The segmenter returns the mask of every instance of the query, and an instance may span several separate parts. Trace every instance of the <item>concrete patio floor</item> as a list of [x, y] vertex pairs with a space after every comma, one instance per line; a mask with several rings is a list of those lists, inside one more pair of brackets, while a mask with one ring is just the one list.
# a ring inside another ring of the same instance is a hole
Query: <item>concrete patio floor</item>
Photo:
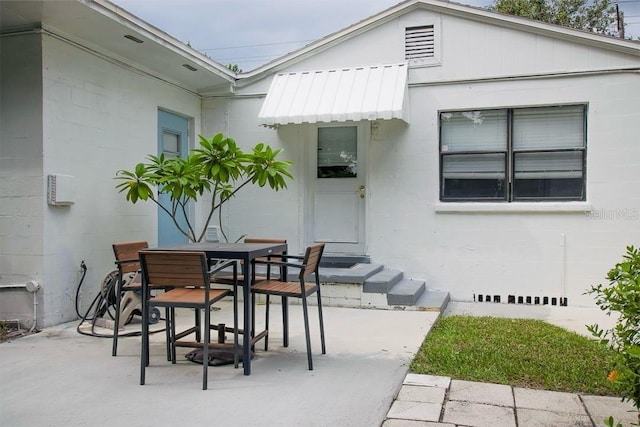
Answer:
[[[0, 402], [0, 426], [174, 426], [178, 425], [265, 426], [431, 427], [438, 426], [600, 426], [602, 417], [608, 414], [629, 420], [636, 416], [618, 398], [577, 395], [454, 380], [408, 373], [409, 364], [439, 314], [435, 312], [403, 310], [377, 310], [324, 307], [327, 355], [320, 354], [316, 307], [310, 307], [314, 371], [307, 370], [301, 307], [293, 304], [290, 308], [290, 347], [282, 347], [279, 306], [272, 307], [272, 331], [268, 353], [259, 342], [250, 377], [229, 365], [209, 368], [209, 390], [201, 391], [201, 366], [187, 361], [183, 356], [189, 349], [180, 349], [176, 366], [166, 362], [163, 333], [153, 335], [146, 386], [139, 386], [139, 336], [121, 339], [117, 358], [111, 356], [111, 339], [89, 337], [76, 333], [77, 322], [68, 323], [0, 345], [0, 380], [2, 395]], [[596, 322], [608, 328], [614, 321], [595, 308], [532, 306], [451, 302], [444, 314], [458, 314], [537, 318], [587, 335], [585, 324]], [[222, 301], [219, 311], [213, 311], [214, 322], [232, 323], [231, 303]], [[183, 327], [191, 323], [192, 313], [185, 311], [179, 319]], [[258, 328], [264, 317], [264, 306], [258, 306]], [[562, 404], [566, 400], [575, 406]]]
[[[0, 404], [0, 425], [10, 427], [29, 426], [147, 426], [207, 425], [226, 426], [380, 426], [407, 372], [409, 363], [439, 314], [433, 312], [355, 309], [328, 307], [324, 309], [327, 354], [321, 356], [316, 307], [310, 309], [314, 371], [307, 370], [301, 306], [290, 306], [290, 346], [282, 347], [280, 307], [272, 307], [272, 332], [269, 351], [265, 352], [260, 341], [252, 366], [252, 375], [244, 376], [242, 370], [229, 365], [209, 368], [209, 389], [201, 390], [201, 366], [187, 361], [181, 356], [189, 350], [182, 349], [176, 366], [166, 361], [162, 333], [153, 336], [151, 364], [146, 373], [146, 385], [139, 386], [139, 337], [130, 337], [120, 340], [118, 357], [111, 357], [111, 339], [89, 337], [76, 333], [77, 322], [68, 323], [0, 345], [0, 383], [3, 389]], [[232, 314], [231, 303], [223, 302], [211, 318], [231, 324]], [[263, 307], [258, 307], [258, 324], [264, 319]], [[192, 314], [187, 312], [181, 318], [181, 322], [189, 322]]]

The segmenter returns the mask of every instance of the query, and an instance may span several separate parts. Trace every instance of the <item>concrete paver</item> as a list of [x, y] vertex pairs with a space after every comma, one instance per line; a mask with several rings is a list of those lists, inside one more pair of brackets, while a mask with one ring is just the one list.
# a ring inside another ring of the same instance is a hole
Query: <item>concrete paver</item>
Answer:
[[457, 380], [452, 380], [449, 392], [449, 400], [454, 401], [463, 401], [475, 403], [480, 403], [498, 406], [513, 407], [514, 403], [512, 388], [508, 385], [494, 384], [476, 382]]
[[494, 427], [498, 426], [505, 427], [515, 427], [516, 425], [514, 409], [509, 407], [497, 406], [484, 404], [456, 401], [449, 401], [445, 406], [443, 420], [445, 422], [467, 426], [480, 427]]
[[549, 411], [521, 408], [517, 408], [517, 418], [519, 427], [539, 427], [560, 426], [583, 427], [594, 427], [592, 421], [589, 416], [572, 413], [562, 413]]
[[[622, 402], [619, 398], [527, 389], [504, 385], [454, 380], [448, 378], [410, 373], [406, 377], [400, 390], [387, 415], [382, 427], [441, 426], [449, 426], [480, 427], [485, 426], [508, 427], [601, 427], [605, 418], [612, 416], [625, 427], [638, 422], [637, 413], [629, 402]], [[430, 424], [404, 424], [399, 421], [425, 422]]]
[[449, 387], [451, 381], [451, 377], [440, 376], [424, 375], [412, 373], [408, 373], [405, 378], [403, 384], [408, 385], [416, 385], [438, 387]]
[[440, 404], [440, 405], [444, 403], [446, 388], [442, 387], [428, 387], [409, 385], [403, 385], [398, 393], [397, 400], [404, 401], [424, 402]]
[[607, 396], [595, 396], [583, 395], [581, 397], [587, 411], [591, 418], [596, 424], [601, 423], [606, 418], [613, 416], [616, 421], [622, 422], [624, 426], [631, 425], [631, 423], [639, 424], [638, 412], [634, 408], [632, 402], [622, 402], [620, 398]]
[[457, 427], [453, 424], [436, 422], [420, 421], [411, 420], [393, 419], [388, 419], [383, 422], [382, 427]]
[[439, 421], [442, 408], [442, 404], [422, 402], [410, 401], [395, 400], [392, 405], [387, 415], [388, 418], [396, 418], [423, 421]]
[[542, 390], [525, 389], [516, 387], [514, 390], [515, 402], [518, 407], [533, 409], [539, 409], [548, 411], [575, 414], [586, 415], [586, 410], [577, 394]]

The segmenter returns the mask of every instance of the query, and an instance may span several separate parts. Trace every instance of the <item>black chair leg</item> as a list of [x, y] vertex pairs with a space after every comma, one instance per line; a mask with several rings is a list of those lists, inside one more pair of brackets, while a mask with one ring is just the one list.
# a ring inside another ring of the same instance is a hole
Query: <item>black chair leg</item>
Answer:
[[[204, 332], [203, 355], [203, 390], [207, 390], [208, 368], [209, 361], [208, 354], [210, 339], [211, 322], [210, 321], [210, 306], [205, 306], [204, 311]], [[199, 312], [199, 308], [195, 310]]]
[[166, 345], [166, 349], [167, 361], [171, 361], [171, 351], [172, 339], [170, 331], [170, 312], [168, 307], [165, 307], [165, 327]]
[[196, 309], [195, 312], [194, 318], [195, 326], [195, 338], [197, 342], [201, 342], [202, 339], [201, 334], [201, 315], [200, 310]]
[[[148, 327], [148, 307], [147, 303], [143, 299], [142, 320], [141, 359], [140, 362], [140, 385], [145, 385], [145, 370], [149, 363]], [[145, 295], [142, 297], [146, 299]]]
[[[269, 326], [270, 306], [270, 298], [269, 294], [265, 294], [266, 300], [265, 304], [266, 308], [265, 307], [266, 312], [265, 317], [265, 330], [269, 331]], [[264, 346], [265, 351], [268, 351], [268, 332], [264, 339], [265, 343], [265, 348]]]
[[[253, 339], [255, 335], [255, 316], [256, 312], [255, 308], [256, 304], [256, 295], [253, 293], [251, 293], [251, 325], [249, 333], [250, 333], [250, 337]], [[247, 325], [244, 325], [244, 333], [247, 333]], [[255, 351], [255, 345], [251, 345], [251, 351]], [[243, 363], [244, 365], [244, 360]]]
[[308, 314], [308, 309], [306, 297], [302, 297], [303, 312], [305, 331], [306, 342], [308, 362], [309, 370], [313, 370], [312, 356], [311, 351], [311, 347], [310, 332]]
[[281, 301], [282, 307], [283, 329], [283, 347], [289, 347], [289, 326], [288, 303], [288, 297], [283, 296]]
[[321, 338], [321, 342], [322, 354], [326, 354], [324, 327], [322, 308], [321, 294], [320, 293], [319, 286], [318, 284], [317, 298], [317, 302], [319, 318], [320, 334]]
[[115, 293], [116, 295], [116, 307], [115, 322], [113, 334], [112, 352], [112, 356], [117, 356], [117, 349], [119, 333], [120, 312], [121, 296], [121, 280], [119, 277], [117, 280]]
[[171, 360], [172, 364], [176, 364], [177, 360], [176, 353], [176, 347], [175, 343], [176, 339], [176, 312], [174, 307], [170, 307], [171, 317]]
[[[238, 299], [237, 301], [238, 292], [237, 285], [234, 286], [233, 303], [234, 325], [234, 342], [233, 346], [234, 356], [234, 368], [238, 369], [239, 365], [239, 354], [240, 350], [238, 333], [239, 324], [238, 323], [238, 310], [237, 305]], [[245, 326], [245, 333], [247, 332], [246, 330], [247, 328]]]

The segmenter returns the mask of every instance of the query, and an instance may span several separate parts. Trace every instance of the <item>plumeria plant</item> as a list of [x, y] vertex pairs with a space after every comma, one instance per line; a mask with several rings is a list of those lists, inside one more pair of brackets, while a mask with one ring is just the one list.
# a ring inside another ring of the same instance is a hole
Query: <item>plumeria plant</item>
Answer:
[[[178, 230], [192, 242], [199, 242], [205, 237], [206, 229], [216, 212], [221, 220], [221, 207], [236, 195], [243, 187], [252, 184], [262, 187], [267, 185], [276, 192], [287, 187], [286, 179], [292, 179], [290, 168], [293, 162], [276, 159], [283, 149], [273, 150], [270, 146], [260, 143], [256, 144], [250, 152], [244, 152], [239, 148], [234, 140], [219, 133], [210, 139], [200, 135], [199, 147], [191, 150], [186, 158], [149, 155], [146, 163], [138, 163], [133, 170], [119, 170], [114, 178], [120, 182], [116, 186], [120, 193], [125, 193], [126, 200], [134, 204], [140, 201], [152, 201], [170, 216]], [[189, 204], [202, 198], [206, 193], [211, 195], [209, 210], [201, 229], [196, 229], [189, 214]], [[164, 193], [168, 196], [170, 203], [160, 203], [159, 196]], [[220, 227], [226, 240], [226, 235]]]
[[[609, 346], [619, 354], [620, 366], [609, 374], [608, 379], [616, 384], [625, 401], [631, 401], [636, 409], [640, 409], [640, 250], [632, 246], [628, 246], [622, 261], [616, 264], [608, 273], [607, 277], [609, 284], [605, 286], [601, 284], [591, 286], [587, 293], [594, 295], [596, 304], [610, 316], [615, 313], [617, 317], [617, 322], [614, 328], [604, 330], [595, 324], [586, 327], [604, 345]], [[618, 426], [612, 416], [605, 420], [607, 426]], [[640, 412], [637, 419], [640, 423]]]

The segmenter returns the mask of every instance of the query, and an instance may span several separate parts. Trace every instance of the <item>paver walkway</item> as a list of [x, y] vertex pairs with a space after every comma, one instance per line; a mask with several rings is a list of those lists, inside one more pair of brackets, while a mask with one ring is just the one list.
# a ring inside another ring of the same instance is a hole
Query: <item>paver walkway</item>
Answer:
[[423, 375], [408, 373], [396, 398], [392, 404], [382, 427], [412, 427], [459, 426], [490, 427], [577, 426], [586, 427], [603, 426], [605, 418], [612, 416], [626, 427], [638, 421], [637, 414], [629, 402], [622, 403], [620, 398], [527, 389], [504, 385], [455, 380], [446, 377]]

